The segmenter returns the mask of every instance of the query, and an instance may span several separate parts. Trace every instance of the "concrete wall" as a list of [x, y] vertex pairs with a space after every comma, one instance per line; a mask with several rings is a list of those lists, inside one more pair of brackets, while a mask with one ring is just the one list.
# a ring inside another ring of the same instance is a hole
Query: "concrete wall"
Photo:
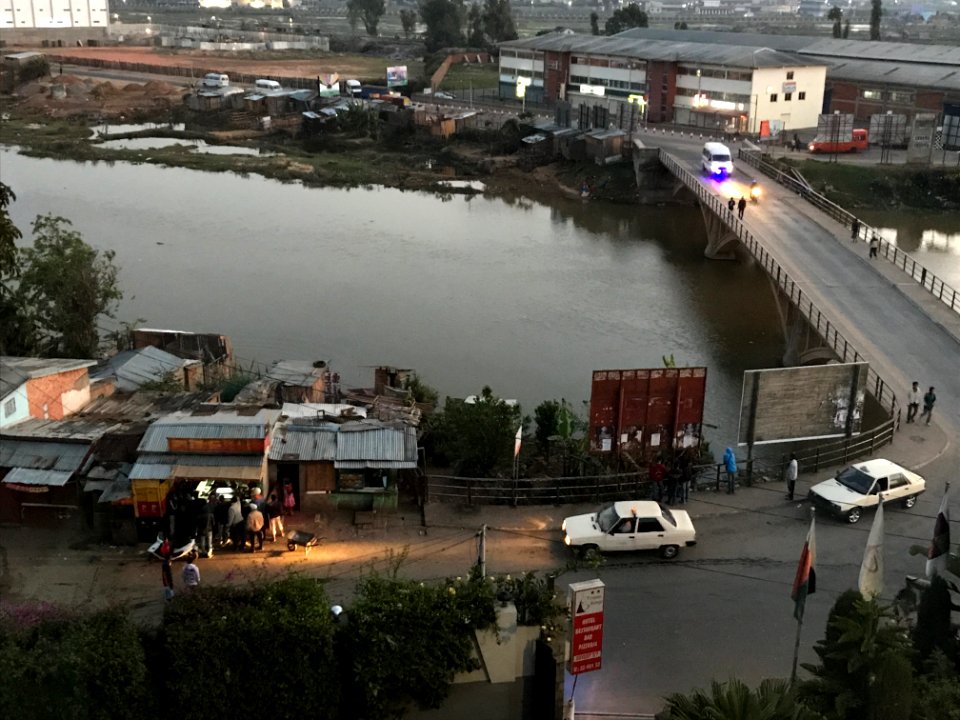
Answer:
[[29, 406], [26, 391], [26, 385], [24, 384], [0, 400], [0, 427], [5, 427], [30, 417], [29, 412]]
[[[751, 91], [754, 106], [750, 109], [751, 123], [750, 132], [757, 132], [762, 121], [782, 120], [785, 130], [816, 127], [819, 115], [822, 111], [826, 77], [826, 66], [810, 66], [809, 67], [767, 68], [754, 70]], [[785, 92], [794, 83], [796, 87], [789, 101], [785, 100]], [[793, 73], [793, 78], [788, 80], [787, 73]], [[800, 93], [804, 93], [804, 98], [800, 100]]]
[[107, 0], [0, 0], [0, 30], [17, 29], [31, 29], [38, 28], [56, 30], [75, 28], [105, 28], [108, 24], [109, 17]]

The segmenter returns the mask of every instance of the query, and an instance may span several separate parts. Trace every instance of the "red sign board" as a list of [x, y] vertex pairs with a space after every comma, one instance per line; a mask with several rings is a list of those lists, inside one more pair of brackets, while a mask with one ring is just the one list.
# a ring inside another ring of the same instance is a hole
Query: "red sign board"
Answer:
[[665, 449], [679, 449], [699, 446], [702, 427], [707, 373], [704, 367], [602, 370], [593, 372], [590, 411], [590, 446], [594, 452], [638, 451], [642, 454], [654, 456]]
[[264, 438], [189, 438], [167, 437], [169, 453], [198, 454], [263, 454], [268, 445], [268, 440]]
[[574, 675], [601, 669], [604, 585], [600, 579], [570, 584], [572, 627], [569, 672]]

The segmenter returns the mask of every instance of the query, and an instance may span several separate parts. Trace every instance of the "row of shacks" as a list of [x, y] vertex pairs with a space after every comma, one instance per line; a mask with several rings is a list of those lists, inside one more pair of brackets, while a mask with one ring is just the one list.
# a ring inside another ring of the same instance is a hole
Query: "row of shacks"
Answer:
[[225, 403], [201, 386], [176, 392], [129, 388], [134, 372], [149, 389], [153, 353], [134, 370], [127, 366], [124, 388], [105, 393], [103, 368], [92, 361], [0, 357], [0, 522], [48, 525], [79, 516], [115, 543], [153, 537], [164, 524], [171, 498], [179, 497], [207, 498], [214, 495], [292, 494], [296, 510], [314, 514], [338, 507], [360, 510], [396, 508], [399, 484], [413, 478], [418, 466], [417, 431], [422, 410], [400, 386], [404, 373], [378, 368], [373, 389], [341, 391], [337, 376], [321, 363], [281, 362], [273, 365], [244, 391], [249, 401]]

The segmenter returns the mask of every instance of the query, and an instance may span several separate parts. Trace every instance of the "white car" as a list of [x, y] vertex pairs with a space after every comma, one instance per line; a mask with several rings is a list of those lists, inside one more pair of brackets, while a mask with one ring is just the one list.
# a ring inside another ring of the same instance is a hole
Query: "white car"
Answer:
[[681, 510], [672, 510], [653, 501], [643, 500], [639, 501], [619, 501], [605, 507], [596, 513], [567, 517], [560, 528], [565, 534], [565, 544], [584, 553], [592, 550], [603, 552], [642, 550], [658, 550], [665, 559], [675, 558], [681, 546], [692, 546], [696, 544], [696, 532], [688, 513]]
[[833, 478], [813, 486], [809, 492], [809, 498], [814, 507], [844, 518], [850, 523], [857, 523], [861, 518], [864, 510], [876, 507], [882, 492], [884, 502], [900, 500], [906, 508], [913, 508], [917, 498], [925, 489], [925, 480], [921, 476], [885, 459], [874, 459], [847, 467]]

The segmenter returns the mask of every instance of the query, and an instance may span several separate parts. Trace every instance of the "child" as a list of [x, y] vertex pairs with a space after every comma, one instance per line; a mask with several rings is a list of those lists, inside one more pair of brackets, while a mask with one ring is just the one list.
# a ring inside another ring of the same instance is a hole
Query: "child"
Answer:
[[200, 573], [198, 568], [195, 563], [198, 556], [195, 552], [191, 552], [187, 558], [187, 563], [183, 569], [182, 574], [183, 585], [191, 592], [196, 591], [199, 586], [200, 580]]

